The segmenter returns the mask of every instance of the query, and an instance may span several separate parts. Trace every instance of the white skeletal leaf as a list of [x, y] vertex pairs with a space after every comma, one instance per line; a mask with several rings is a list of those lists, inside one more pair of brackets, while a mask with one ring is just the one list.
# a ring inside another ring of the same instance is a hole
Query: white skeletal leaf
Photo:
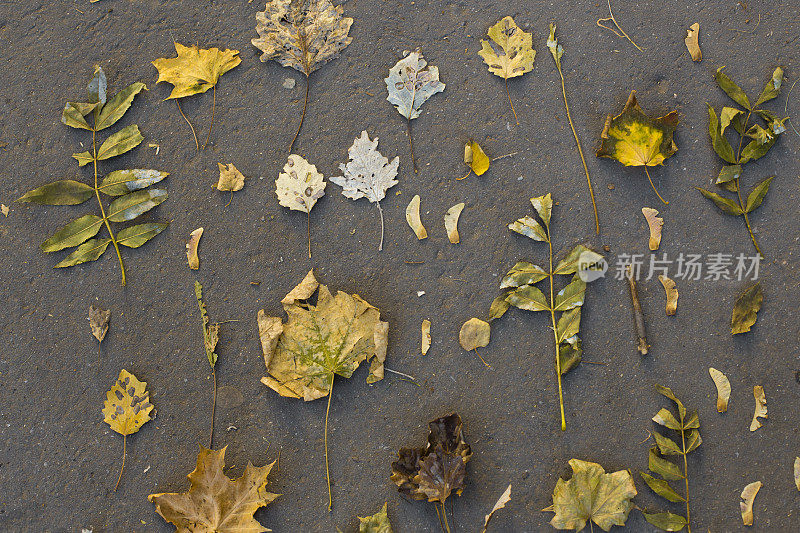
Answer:
[[418, 50], [410, 53], [389, 70], [389, 75], [385, 80], [388, 91], [388, 101], [393, 104], [401, 115], [410, 120], [418, 117], [421, 111], [421, 107], [431, 96], [444, 90], [446, 85], [439, 81], [439, 72], [436, 66], [428, 66], [422, 55]]
[[319, 198], [323, 197], [326, 184], [322, 174], [318, 172], [315, 165], [311, 164], [301, 156], [293, 154], [288, 157], [286, 165], [276, 181], [276, 194], [281, 205], [290, 209], [309, 213]]
[[354, 200], [366, 198], [372, 203], [376, 203], [384, 198], [387, 190], [399, 182], [395, 179], [398, 173], [399, 157], [395, 157], [391, 162], [377, 150], [378, 138], [371, 140], [366, 131], [362, 131], [361, 136], [356, 138], [353, 144], [348, 150], [350, 161], [339, 166], [344, 175], [337, 177], [331, 177], [330, 181], [342, 187], [344, 196]]

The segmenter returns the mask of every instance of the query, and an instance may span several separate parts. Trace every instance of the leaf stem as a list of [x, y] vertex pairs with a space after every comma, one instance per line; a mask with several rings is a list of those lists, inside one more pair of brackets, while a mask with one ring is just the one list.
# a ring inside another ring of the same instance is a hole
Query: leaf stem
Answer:
[[[685, 491], [686, 516], [687, 526], [687, 533], [691, 533], [690, 516], [689, 494], [688, 473], [687, 455], [685, 443], [685, 432], [682, 426], [681, 430], [682, 445], [684, 469]], [[681, 420], [681, 427], [683, 424], [683, 420]]]
[[304, 105], [301, 117], [301, 120], [296, 133], [291, 142], [289, 146], [289, 152], [291, 153], [295, 142], [301, 130], [304, 120], [306, 113], [307, 106], [309, 93], [310, 79], [310, 74], [306, 73], [306, 88], [305, 92]]
[[[764, 256], [759, 247], [751, 227], [745, 205], [742, 199], [740, 183], [740, 177], [735, 179], [736, 191], [740, 209], [741, 210], [749, 233], [752, 241], [760, 257], [763, 259]], [[737, 149], [736, 162], [741, 165], [740, 161], [743, 143], [744, 135], [740, 133], [740, 141]], [[747, 126], [752, 115], [752, 110], [749, 110], [742, 131], [747, 131]]]
[[407, 133], [409, 140], [411, 154], [412, 162], [413, 167], [415, 174], [418, 173], [418, 169], [416, 159], [414, 153], [413, 143], [412, 136], [412, 126], [410, 117], [407, 121]]
[[568, 120], [573, 133], [586, 176], [587, 181], [592, 203], [596, 225], [596, 235], [600, 234], [599, 218], [595, 198], [591, 181], [587, 165], [579, 138], [577, 134], [572, 120], [567, 98], [565, 87], [565, 82], [561, 66], [558, 60], [556, 64], [561, 80], [562, 93], [564, 100]]
[[310, 208], [307, 212], [307, 230], [308, 252], [308, 258], [310, 259], [312, 258], [311, 247], [310, 223]]
[[440, 502], [442, 507], [442, 514], [446, 532], [451, 533], [450, 527], [449, 527], [446, 510], [444, 502]]
[[180, 113], [189, 126], [192, 132], [195, 141], [198, 154], [199, 154], [200, 150], [199, 144], [195, 130], [193, 126], [182, 110], [181, 105], [180, 107], [179, 99], [175, 99], [178, 108]]
[[203, 149], [204, 151], [208, 144], [210, 139], [211, 132], [213, 128], [215, 115], [216, 91], [216, 83], [213, 87], [212, 111], [211, 122], [208, 133], [207, 138], [204, 144]]
[[663, 199], [656, 188], [651, 178], [648, 169], [647, 171], [647, 166], [645, 163], [644, 168], [645, 172], [653, 190], [661, 201], [666, 205], [670, 204], [669, 203], [669, 202]]
[[329, 499], [329, 505], [328, 507], [329, 513], [332, 509], [332, 499], [328, 451], [328, 422], [333, 388], [335, 377], [335, 373], [331, 372], [331, 383], [329, 391], [328, 398], [325, 420], [324, 436], [325, 458], [326, 470], [327, 484]]
[[125, 465], [126, 451], [126, 443], [127, 435], [123, 435], [123, 454], [122, 463], [117, 482], [116, 483], [114, 490], [115, 493], [117, 489], [121, 479], [124, 469]]
[[508, 99], [517, 125], [520, 125], [518, 118], [515, 111], [513, 103], [510, 97], [510, 94], [508, 84], [508, 78], [505, 78], [505, 85]]
[[560, 359], [560, 352], [556, 318], [555, 317], [554, 288], [553, 256], [552, 244], [548, 228], [549, 264], [549, 269], [548, 274], [550, 289], [550, 308], [551, 320], [554, 334], [555, 350], [556, 366], [558, 385], [559, 399], [561, 422], [561, 430], [565, 432], [566, 428], [564, 409]]
[[215, 420], [215, 411], [217, 391], [217, 383], [215, 369], [216, 368], [212, 367], [213, 394], [212, 397], [211, 422], [211, 425], [209, 441], [209, 449], [213, 449], [214, 422]]
[[105, 210], [100, 195], [98, 184], [97, 157], [96, 138], [96, 130], [92, 128], [92, 148], [93, 152], [92, 156], [93, 160], [94, 178], [94, 187], [97, 199], [103, 220], [115, 249], [118, 259], [121, 271], [121, 286], [126, 286], [126, 274], [124, 264], [119, 247], [118, 243], [110, 225], [110, 223], [106, 215]]
[[384, 221], [383, 212], [379, 202], [376, 202], [377, 207], [379, 211], [380, 217], [381, 229], [381, 233], [379, 247], [379, 251], [382, 251], [384, 238]]
[[[610, 0], [608, 0], [608, 5], [610, 17], [597, 19], [596, 23], [599, 27], [610, 30], [616, 35], [620, 37], [624, 37], [636, 47], [640, 52], [644, 52], [628, 35], [620, 26], [617, 22], [611, 8]], [[613, 29], [600, 23], [611, 20], [617, 28], [621, 34]]]

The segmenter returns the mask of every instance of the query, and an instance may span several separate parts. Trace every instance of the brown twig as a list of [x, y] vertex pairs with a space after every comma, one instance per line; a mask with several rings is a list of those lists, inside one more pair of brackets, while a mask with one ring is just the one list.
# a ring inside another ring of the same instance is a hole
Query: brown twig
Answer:
[[296, 133], [291, 142], [289, 146], [289, 152], [291, 153], [295, 142], [301, 130], [305, 118], [308, 101], [310, 80], [310, 74], [306, 74], [306, 86], [304, 104], [301, 120]]
[[213, 94], [212, 107], [212, 111], [211, 122], [206, 140], [203, 147], [204, 151], [209, 142], [212, 129], [213, 129], [215, 115], [216, 93], [216, 85], [214, 85], [212, 90]]
[[195, 130], [193, 126], [182, 110], [178, 99], [175, 99], [178, 108], [180, 113], [184, 119], [190, 127], [196, 144], [197, 151], [199, 154], [200, 150], [199, 144]]
[[[610, 31], [619, 37], [624, 37], [636, 47], [640, 52], [644, 52], [628, 35], [620, 26], [617, 22], [611, 9], [610, 0], [608, 0], [608, 5], [610, 17], [601, 18], [596, 21], [597, 26], [606, 29]], [[612, 21], [616, 27], [619, 31], [619, 32], [608, 26], [601, 24], [601, 22], [607, 22]]]
[[647, 355], [649, 346], [647, 342], [644, 316], [642, 310], [638, 295], [638, 291], [635, 282], [631, 265], [627, 265], [625, 275], [628, 282], [632, 302], [634, 321], [637, 337], [638, 344], [637, 348], [641, 355]]

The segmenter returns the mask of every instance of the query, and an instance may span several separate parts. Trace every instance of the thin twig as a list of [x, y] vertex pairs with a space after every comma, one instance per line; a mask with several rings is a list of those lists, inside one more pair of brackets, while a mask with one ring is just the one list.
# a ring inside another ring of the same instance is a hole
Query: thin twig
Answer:
[[416, 381], [416, 378], [408, 374], [394, 370], [384, 367], [384, 370], [388, 371], [388, 372], [402, 376], [414, 381]]
[[92, 129], [92, 154], [94, 174], [94, 188], [101, 213], [102, 218], [114, 247], [117, 255], [121, 271], [121, 286], [126, 286], [126, 273], [124, 264], [119, 247], [118, 242], [112, 230], [102, 202], [98, 185], [98, 178], [96, 136], [96, 123]]
[[510, 97], [510, 94], [508, 84], [508, 78], [505, 78], [505, 83], [507, 95], [512, 111], [514, 115], [515, 119], [517, 125], [520, 125], [518, 118], [515, 111], [513, 103]]
[[741, 33], [750, 34], [754, 34], [760, 24], [761, 20], [761, 15], [759, 12], [758, 16], [758, 20], [757, 23], [753, 29], [748, 31], [749, 30], [742, 30], [734, 28], [728, 28], [729, 30]]
[[213, 91], [212, 110], [211, 122], [208, 133], [207, 138], [204, 144], [203, 149], [204, 151], [208, 144], [210, 139], [211, 132], [213, 128], [215, 115], [216, 89], [216, 85], [214, 85], [212, 91]]
[[647, 339], [644, 317], [639, 299], [631, 265], [627, 265], [625, 275], [628, 282], [632, 303], [634, 322], [638, 344], [637, 349], [641, 355], [647, 355], [649, 346]]
[[215, 420], [215, 411], [217, 391], [217, 383], [215, 371], [215, 367], [212, 367], [213, 392], [212, 399], [211, 422], [209, 444], [209, 449], [213, 449], [214, 422]]
[[491, 365], [488, 364], [482, 357], [478, 351], [476, 347], [474, 350], [476, 354], [483, 363], [487, 368], [492, 369]]
[[661, 201], [666, 205], [670, 203], [664, 199], [659, 193], [654, 184], [647, 169], [647, 165], [644, 165], [644, 169], [648, 179], [650, 183], [653, 190]]
[[415, 174], [418, 173], [418, 169], [416, 159], [414, 153], [413, 143], [412, 136], [412, 128], [411, 121], [410, 117], [407, 121], [407, 133], [409, 140], [411, 154], [412, 162], [413, 167]]
[[[608, 5], [610, 16], [611, 17], [601, 18], [596, 21], [597, 26], [609, 30], [613, 33], [619, 37], [624, 37], [636, 47], [641, 53], [645, 51], [637, 45], [620, 26], [617, 22], [611, 8], [610, 0], [608, 0]], [[620, 31], [618, 32], [609, 26], [606, 26], [600, 23], [608, 21], [612, 21], [616, 27]]]
[[325, 421], [324, 438], [325, 455], [326, 471], [329, 500], [329, 513], [332, 509], [332, 498], [329, 466], [328, 451], [328, 422], [335, 374], [331, 372], [331, 383], [329, 391], [328, 398]]
[[308, 258], [310, 259], [312, 258], [311, 247], [310, 224], [310, 208], [307, 212], [307, 229], [308, 251]]
[[382, 251], [384, 238], [384, 221], [383, 212], [379, 202], [376, 202], [377, 207], [379, 211], [381, 227], [381, 233], [379, 247], [379, 251]]
[[[784, 110], [784, 115], [788, 116], [788, 106], [789, 98], [794, 87], [797, 82], [800, 78], [798, 78], [793, 82], [787, 95]], [[800, 132], [795, 128], [790, 117], [789, 118], [789, 124], [793, 131], [800, 137]]]
[[175, 99], [178, 108], [180, 113], [184, 119], [190, 127], [196, 144], [198, 154], [200, 151], [199, 143], [197, 137], [195, 130], [193, 126], [182, 110], [181, 105], [180, 107], [179, 99]]

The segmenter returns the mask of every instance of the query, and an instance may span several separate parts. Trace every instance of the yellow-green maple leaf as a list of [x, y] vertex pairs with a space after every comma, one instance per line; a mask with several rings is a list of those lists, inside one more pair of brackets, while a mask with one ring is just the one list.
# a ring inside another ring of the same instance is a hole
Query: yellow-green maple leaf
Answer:
[[532, 34], [525, 32], [517, 26], [512, 17], [506, 16], [488, 30], [488, 35], [492, 41], [482, 40], [482, 49], [478, 52], [488, 66], [488, 70], [499, 77], [506, 79], [519, 76], [532, 70], [536, 53], [532, 47]]
[[189, 47], [176, 42], [175, 46], [177, 54], [176, 58], [159, 58], [152, 62], [159, 72], [158, 82], [167, 82], [173, 84], [174, 88], [167, 99], [173, 99], [203, 93], [215, 86], [221, 76], [241, 63], [238, 50], [221, 50], [217, 48], [201, 49], [194, 45]]

